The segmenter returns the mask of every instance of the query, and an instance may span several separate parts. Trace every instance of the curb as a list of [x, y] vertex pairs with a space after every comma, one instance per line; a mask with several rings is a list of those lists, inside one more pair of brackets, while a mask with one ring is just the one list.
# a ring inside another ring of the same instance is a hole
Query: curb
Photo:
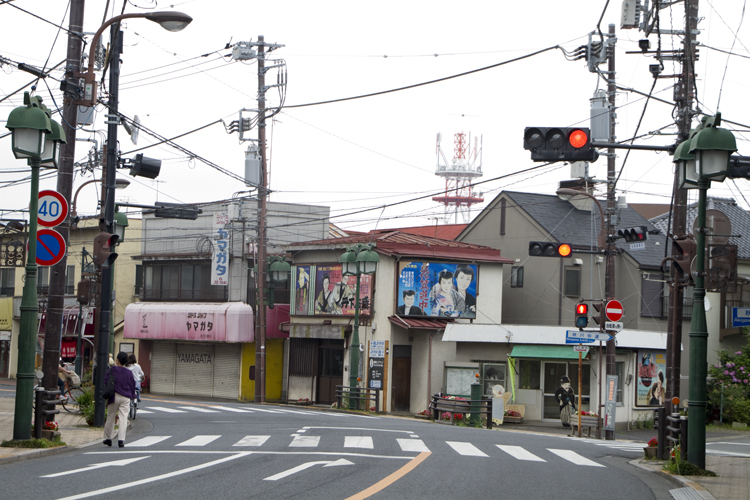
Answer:
[[[636, 459], [629, 462], [632, 466], [655, 473], [659, 474], [666, 479], [677, 486], [684, 487], [688, 487], [692, 489], [704, 500], [716, 500], [716, 498], [702, 486], [694, 481], [687, 479], [683, 476], [673, 475], [661, 470], [642, 463], [644, 459]], [[660, 464], [664, 462], [657, 462]]]
[[54, 455], [68, 451], [72, 448], [67, 445], [51, 448], [29, 449], [29, 451], [0, 458], [0, 465], [12, 463], [20, 461], [38, 458], [49, 455]]

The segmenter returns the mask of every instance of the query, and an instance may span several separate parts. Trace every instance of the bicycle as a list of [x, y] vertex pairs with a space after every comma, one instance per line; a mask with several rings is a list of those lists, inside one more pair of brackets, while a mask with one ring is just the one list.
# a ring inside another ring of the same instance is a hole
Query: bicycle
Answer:
[[136, 390], [136, 398], [130, 400], [130, 405], [129, 416], [130, 420], [134, 420], [136, 417], [138, 406], [138, 402], [140, 391]]
[[69, 381], [65, 381], [65, 390], [61, 397], [66, 399], [62, 404], [63, 408], [68, 412], [78, 412], [80, 409], [78, 403], [78, 397], [82, 394], [82, 390], [80, 389], [80, 385], [72, 386]]

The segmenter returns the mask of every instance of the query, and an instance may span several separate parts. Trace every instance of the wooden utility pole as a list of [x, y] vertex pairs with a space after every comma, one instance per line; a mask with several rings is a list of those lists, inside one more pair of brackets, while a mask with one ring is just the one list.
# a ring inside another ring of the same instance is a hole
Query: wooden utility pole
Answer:
[[261, 177], [258, 192], [258, 235], [256, 286], [257, 306], [256, 310], [257, 326], [255, 334], [256, 354], [255, 403], [265, 403], [266, 385], [266, 375], [265, 371], [266, 361], [265, 345], [266, 341], [266, 316], [265, 293], [267, 269], [266, 254], [267, 181], [265, 102], [265, 51], [264, 36], [260, 35], [258, 39], [258, 54], [257, 58], [258, 72], [258, 145], [261, 162]]

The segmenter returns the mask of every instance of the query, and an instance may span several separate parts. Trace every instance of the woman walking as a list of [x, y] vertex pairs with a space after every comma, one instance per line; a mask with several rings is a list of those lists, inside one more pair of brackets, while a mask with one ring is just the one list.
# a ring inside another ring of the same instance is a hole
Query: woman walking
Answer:
[[104, 428], [104, 439], [103, 444], [111, 447], [114, 434], [115, 419], [119, 414], [118, 447], [124, 447], [127, 425], [128, 421], [127, 418], [129, 410], [130, 400], [136, 398], [135, 389], [135, 380], [133, 374], [125, 366], [128, 361], [128, 355], [121, 351], [117, 356], [117, 361], [115, 366], [111, 367], [105, 375], [104, 380], [105, 388], [108, 383], [110, 377], [114, 377], [114, 384], [115, 394], [107, 401], [107, 417]]

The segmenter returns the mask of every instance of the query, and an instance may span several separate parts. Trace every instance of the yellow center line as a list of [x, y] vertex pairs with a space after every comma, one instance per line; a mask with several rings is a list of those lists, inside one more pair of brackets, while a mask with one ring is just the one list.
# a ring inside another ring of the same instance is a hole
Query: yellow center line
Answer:
[[413, 470], [427, 458], [431, 455], [431, 452], [422, 452], [408, 463], [396, 471], [380, 481], [357, 494], [349, 497], [345, 500], [363, 500], [381, 491], [406, 475]]

